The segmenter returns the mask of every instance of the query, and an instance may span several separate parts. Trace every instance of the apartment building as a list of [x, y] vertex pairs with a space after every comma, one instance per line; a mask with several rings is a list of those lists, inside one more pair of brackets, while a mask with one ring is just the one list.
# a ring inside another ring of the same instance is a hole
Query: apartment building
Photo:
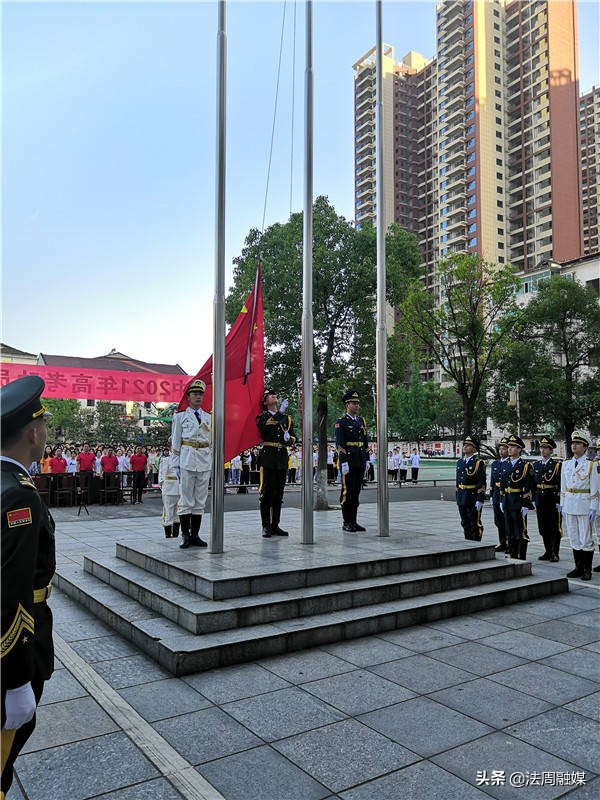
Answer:
[[[581, 205], [576, 9], [574, 0], [451, 0], [436, 5], [436, 57], [432, 60], [411, 52], [398, 64], [393, 63], [393, 47], [386, 45], [385, 79], [395, 86], [391, 101], [387, 93], [384, 104], [387, 150], [392, 136], [394, 169], [389, 186], [394, 195], [393, 220], [419, 236], [429, 284], [435, 292], [435, 266], [439, 259], [454, 252], [473, 252], [494, 263], [511, 263], [523, 270], [533, 269], [544, 258], [563, 261], [583, 256]], [[354, 65], [356, 109], [356, 176], [355, 203], [357, 224], [377, 218], [374, 200], [375, 149], [365, 133], [369, 117], [374, 120], [374, 50]], [[392, 135], [388, 130], [389, 119], [393, 120]]]
[[600, 177], [600, 87], [593, 87], [592, 90], [582, 95], [580, 99], [580, 132], [582, 171], [582, 204], [583, 226], [583, 243], [585, 255], [597, 254], [599, 250], [598, 208], [600, 204], [600, 185], [598, 181]]

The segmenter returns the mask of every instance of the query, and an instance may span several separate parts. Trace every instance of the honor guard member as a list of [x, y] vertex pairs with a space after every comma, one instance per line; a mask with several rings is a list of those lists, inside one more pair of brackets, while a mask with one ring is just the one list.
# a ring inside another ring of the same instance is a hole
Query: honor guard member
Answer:
[[343, 530], [349, 532], [365, 531], [364, 527], [357, 523], [357, 512], [359, 504], [359, 497], [367, 460], [369, 456], [368, 439], [366, 428], [366, 423], [363, 417], [358, 416], [360, 398], [356, 391], [350, 390], [343, 395], [342, 400], [346, 408], [346, 413], [335, 422], [335, 439], [342, 484], [340, 497], [343, 519]]
[[549, 436], [542, 436], [539, 445], [542, 458], [533, 465], [535, 485], [534, 501], [538, 524], [538, 528], [544, 542], [545, 551], [538, 559], [554, 562], [559, 562], [560, 541], [562, 534], [561, 526], [560, 503], [561, 477], [561, 462], [551, 456], [556, 446], [556, 442]]
[[179, 480], [176, 469], [173, 465], [173, 457], [170, 452], [170, 448], [168, 444], [163, 450], [163, 454], [159, 462], [158, 481], [161, 491], [162, 504], [163, 508], [162, 521], [166, 538], [179, 538], [180, 524], [177, 514], [177, 507], [180, 493]]
[[590, 443], [588, 439], [583, 433], [576, 431], [571, 436], [571, 449], [574, 456], [563, 463], [561, 481], [561, 506], [564, 524], [571, 543], [575, 564], [575, 568], [567, 574], [567, 577], [578, 577], [584, 580], [590, 580], [594, 549], [594, 536], [593, 529], [599, 503], [600, 487], [600, 475], [594, 462], [585, 455]]
[[463, 441], [463, 457], [457, 461], [456, 476], [456, 499], [464, 532], [465, 540], [481, 541], [483, 533], [483, 527], [481, 521], [481, 512], [485, 498], [486, 480], [485, 463], [475, 456], [479, 449], [479, 440], [473, 435], [467, 435]]
[[494, 516], [494, 522], [497, 528], [499, 543], [494, 552], [506, 552], [507, 548], [507, 543], [506, 526], [504, 514], [501, 508], [501, 475], [503, 471], [509, 464], [507, 443], [509, 438], [503, 436], [498, 445], [498, 458], [493, 461], [491, 465], [490, 478], [490, 499], [492, 504]]
[[502, 508], [505, 518], [507, 535], [508, 553], [510, 557], [525, 560], [529, 541], [526, 518], [529, 510], [533, 509], [532, 497], [534, 488], [533, 470], [531, 464], [521, 459], [521, 453], [525, 446], [523, 440], [518, 436], [511, 434], [507, 441], [509, 463], [501, 476], [501, 488]]
[[191, 382], [186, 391], [188, 406], [185, 410], [175, 413], [173, 417], [171, 438], [173, 455], [172, 464], [176, 471], [180, 469], [180, 481], [178, 511], [181, 526], [182, 540], [180, 548], [185, 549], [191, 546], [207, 547], [207, 543], [198, 536], [207, 498], [210, 473], [212, 463], [211, 444], [212, 421], [210, 414], [202, 410], [201, 406], [206, 386], [202, 380], [196, 379]]
[[46, 413], [40, 399], [46, 383], [38, 376], [26, 376], [0, 388], [1, 418], [1, 494], [2, 498], [1, 551], [1, 724], [2, 768], [0, 797], [4, 797], [12, 783], [14, 761], [35, 728], [35, 712], [42, 695], [44, 683], [52, 676], [54, 662], [52, 635], [52, 615], [46, 599], [50, 596], [50, 582], [55, 570], [55, 548], [54, 523], [25, 466], [39, 460], [43, 454], [47, 436]]
[[279, 525], [288, 467], [288, 446], [296, 443], [291, 417], [283, 412], [287, 411], [288, 401], [284, 399], [278, 411], [276, 393], [270, 389], [264, 392], [262, 401], [263, 411], [255, 420], [263, 442], [263, 446], [259, 458], [260, 479], [259, 490], [259, 498], [263, 538], [270, 538], [274, 535], [281, 536], [288, 536], [288, 532], [281, 529]]

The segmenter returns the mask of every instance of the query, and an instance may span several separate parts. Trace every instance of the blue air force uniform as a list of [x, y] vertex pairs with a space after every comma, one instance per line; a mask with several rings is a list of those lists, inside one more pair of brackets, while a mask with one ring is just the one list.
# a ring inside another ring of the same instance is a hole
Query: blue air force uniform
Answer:
[[[335, 422], [335, 441], [338, 454], [338, 464], [341, 474], [341, 488], [340, 501], [343, 518], [343, 530], [349, 532], [365, 531], [364, 527], [357, 523], [357, 513], [365, 468], [369, 453], [368, 446], [368, 438], [365, 419], [360, 416], [351, 414], [347, 412]], [[342, 400], [345, 404], [359, 402], [359, 394], [355, 391], [345, 393]]]
[[[535, 505], [539, 531], [544, 542], [545, 552], [539, 559], [557, 562], [559, 558], [560, 541], [562, 536], [560, 507], [561, 473], [561, 461], [551, 457], [537, 461], [533, 465], [535, 485]], [[540, 447], [546, 447], [552, 450], [557, 446], [554, 440], [545, 436], [540, 440]]]
[[[501, 494], [506, 525], [509, 557], [525, 560], [529, 541], [526, 517], [523, 513], [523, 508], [531, 510], [533, 506], [532, 500], [535, 484], [532, 465], [522, 459], [520, 455], [515, 459], [509, 460], [509, 464], [501, 476]], [[508, 440], [508, 444], [524, 449], [524, 442], [517, 436], [511, 435]]]
[[[486, 478], [485, 463], [474, 454], [458, 460], [456, 471], [456, 500], [466, 540], [481, 541], [483, 533], [483, 526], [481, 522], [481, 508], [485, 499]], [[471, 444], [477, 452], [479, 448], [479, 442], [474, 436], [470, 435], [465, 437], [464, 444]]]

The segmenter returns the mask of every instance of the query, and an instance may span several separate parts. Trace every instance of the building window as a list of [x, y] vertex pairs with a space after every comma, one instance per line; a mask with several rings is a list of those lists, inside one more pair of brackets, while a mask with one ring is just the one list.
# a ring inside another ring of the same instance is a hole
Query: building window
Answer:
[[500, 38], [496, 36], [494, 36], [493, 40], [495, 44], [500, 44]]
[[468, 136], [474, 133], [475, 131], [475, 124], [473, 124], [469, 126], [466, 131], [466, 135]]
[[496, 190], [498, 194], [502, 194], [503, 192], [503, 188], [500, 186], [498, 186]]
[[496, 174], [496, 178], [499, 180], [502, 180], [502, 173], [497, 172]]
[[467, 122], [473, 119], [475, 115], [475, 113], [473, 109], [467, 113], [466, 120]]
[[444, 256], [448, 254], [449, 248], [448, 247], [444, 247], [442, 250], [442, 255]]
[[476, 215], [476, 209], [473, 209], [469, 210], [467, 215], [467, 219], [471, 219], [475, 217]]
[[497, 98], [501, 98], [501, 92], [499, 90], [495, 90], [494, 93]]
[[472, 68], [468, 70], [465, 76], [465, 79], [468, 79], [474, 76], [474, 69]]
[[477, 244], [477, 237], [471, 237], [473, 238], [469, 239], [469, 247], [475, 247]]
[[472, 96], [468, 98], [466, 102], [466, 107], [468, 107], [474, 104], [474, 96]]
[[498, 258], [498, 263], [503, 264], [505, 261], [504, 257], [500, 256]]
[[470, 177], [476, 174], [476, 170], [475, 166], [473, 166], [469, 168], [467, 172], [467, 177]]
[[466, 93], [472, 92], [474, 89], [474, 82], [471, 81], [466, 87], [465, 92], [466, 90]]
[[448, 193], [444, 193], [441, 197], [441, 202], [446, 202], [448, 198]]
[[477, 196], [473, 195], [468, 198], [468, 205], [471, 205], [475, 203], [476, 201], [476, 197]]
[[95, 400], [90, 400], [89, 398], [86, 402], [86, 406], [89, 407], [94, 407], [95, 405]]
[[504, 229], [502, 228], [498, 228], [497, 231], [498, 235], [504, 235]]
[[444, 243], [449, 239], [448, 234], [444, 233], [441, 238], [441, 242]]
[[496, 84], [501, 84], [501, 80], [500, 77], [496, 76], [495, 76], [494, 80]]
[[475, 146], [475, 138], [471, 138], [471, 139], [467, 141], [467, 148], [470, 148]]
[[503, 201], [499, 200], [497, 200], [497, 207], [499, 208], [503, 208]]
[[504, 243], [500, 242], [498, 244], [498, 249], [503, 250], [504, 248]]
[[472, 180], [474, 181], [470, 181], [467, 186], [467, 191], [474, 191], [476, 187], [476, 181]]
[[475, 160], [475, 154], [476, 153], [472, 152], [467, 156], [466, 162], [467, 160], [467, 163], [470, 163]]
[[469, 228], [467, 229], [468, 233], [472, 233], [476, 232], [477, 228], [477, 223], [473, 223], [467, 227]]
[[496, 152], [502, 152], [502, 146], [500, 145], [496, 145]]
[[496, 161], [496, 165], [501, 167], [503, 164], [502, 159], [498, 159], [497, 157]]
[[503, 222], [503, 216], [502, 214], [498, 214], [497, 216], [497, 220], [500, 222]]

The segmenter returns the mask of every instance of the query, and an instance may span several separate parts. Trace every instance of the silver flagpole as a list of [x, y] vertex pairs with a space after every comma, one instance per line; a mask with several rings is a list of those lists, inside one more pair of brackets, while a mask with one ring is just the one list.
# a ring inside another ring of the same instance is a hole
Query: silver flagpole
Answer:
[[312, 303], [312, 277], [313, 255], [312, 251], [313, 223], [312, 207], [313, 197], [313, 77], [312, 54], [312, 0], [306, 0], [306, 58], [305, 81], [305, 181], [303, 231], [303, 303], [302, 326], [302, 464], [302, 544], [310, 544], [314, 543], [313, 514], [313, 478], [312, 455], [313, 427], [313, 326]]
[[389, 495], [387, 479], [387, 373], [386, 278], [386, 257], [385, 242], [386, 230], [384, 172], [383, 168], [384, 152], [383, 61], [382, 0], [377, 0], [376, 5], [377, 26], [376, 63], [376, 195], [377, 221], [377, 320], [376, 353], [377, 409], [377, 448], [378, 536], [389, 537]]
[[226, 165], [226, 0], [219, 0], [219, 14], [217, 40], [217, 158], [216, 181], [216, 211], [215, 282], [213, 344], [213, 403], [212, 426], [212, 471], [211, 494], [212, 504], [210, 545], [209, 553], [223, 553], [224, 493], [224, 421], [225, 399], [225, 187]]

